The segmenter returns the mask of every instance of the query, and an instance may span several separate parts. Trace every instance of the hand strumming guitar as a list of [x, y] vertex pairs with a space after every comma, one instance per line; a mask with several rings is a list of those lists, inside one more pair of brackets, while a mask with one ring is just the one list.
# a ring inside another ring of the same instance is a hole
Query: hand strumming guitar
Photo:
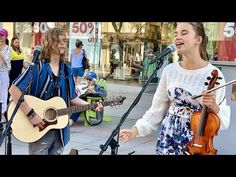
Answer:
[[45, 124], [45, 123], [41, 117], [33, 110], [35, 109], [31, 109], [27, 116], [28, 116], [29, 119], [32, 124], [32, 125], [37, 126], [41, 129], [43, 129]]

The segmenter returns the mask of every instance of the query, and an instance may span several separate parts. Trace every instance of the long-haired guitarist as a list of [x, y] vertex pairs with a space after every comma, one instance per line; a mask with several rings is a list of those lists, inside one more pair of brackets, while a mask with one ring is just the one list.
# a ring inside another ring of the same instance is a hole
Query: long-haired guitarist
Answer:
[[[47, 100], [53, 97], [58, 96], [63, 98], [67, 103], [67, 97], [69, 97], [70, 103], [73, 105], [82, 105], [89, 104], [85, 101], [84, 101], [77, 96], [75, 90], [75, 84], [71, 72], [71, 66], [64, 64], [64, 56], [66, 52], [66, 34], [62, 29], [58, 28], [52, 28], [45, 33], [42, 52], [39, 58], [39, 62], [35, 63], [34, 68], [28, 67], [24, 73], [14, 81], [12, 86], [10, 87], [9, 91], [14, 101], [17, 102], [21, 94], [26, 88], [32, 77], [32, 82], [29, 90], [27, 94], [34, 96], [43, 100]], [[59, 129], [53, 129], [48, 131], [43, 137], [38, 140], [34, 142], [29, 143], [29, 154], [46, 155], [59, 155], [63, 153], [64, 147], [69, 141], [69, 129], [68, 124], [65, 128]], [[39, 127], [41, 129], [43, 129], [45, 125], [44, 121], [31, 106], [29, 102], [27, 103], [25, 99], [20, 108], [27, 116], [32, 124]], [[95, 110], [98, 111], [103, 111], [103, 105], [99, 102]], [[67, 80], [69, 84], [67, 86]], [[68, 76], [68, 79], [65, 78]]]

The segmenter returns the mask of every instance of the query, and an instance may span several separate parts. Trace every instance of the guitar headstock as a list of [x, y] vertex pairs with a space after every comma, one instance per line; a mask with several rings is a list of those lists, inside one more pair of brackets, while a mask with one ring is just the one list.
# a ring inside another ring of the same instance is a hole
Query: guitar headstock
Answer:
[[124, 100], [127, 98], [123, 96], [116, 96], [118, 97], [114, 97], [110, 99], [107, 101], [105, 102], [109, 103], [107, 104], [111, 106], [122, 105]]

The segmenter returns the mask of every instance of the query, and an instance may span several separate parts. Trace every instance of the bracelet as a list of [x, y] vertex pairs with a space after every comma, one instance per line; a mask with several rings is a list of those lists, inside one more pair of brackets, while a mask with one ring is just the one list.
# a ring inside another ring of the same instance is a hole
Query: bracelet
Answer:
[[33, 112], [29, 117], [29, 119], [31, 119], [35, 117], [36, 113], [37, 112]]
[[33, 108], [32, 108], [27, 115], [27, 117], [31, 117], [33, 113], [34, 115], [35, 112]]

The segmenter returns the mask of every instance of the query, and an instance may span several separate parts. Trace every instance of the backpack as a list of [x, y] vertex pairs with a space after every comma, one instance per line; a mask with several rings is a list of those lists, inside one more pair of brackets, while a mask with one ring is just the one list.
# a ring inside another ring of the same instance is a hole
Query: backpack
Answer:
[[82, 65], [84, 69], [90, 69], [89, 61], [85, 56], [85, 51], [83, 48], [83, 54]]

